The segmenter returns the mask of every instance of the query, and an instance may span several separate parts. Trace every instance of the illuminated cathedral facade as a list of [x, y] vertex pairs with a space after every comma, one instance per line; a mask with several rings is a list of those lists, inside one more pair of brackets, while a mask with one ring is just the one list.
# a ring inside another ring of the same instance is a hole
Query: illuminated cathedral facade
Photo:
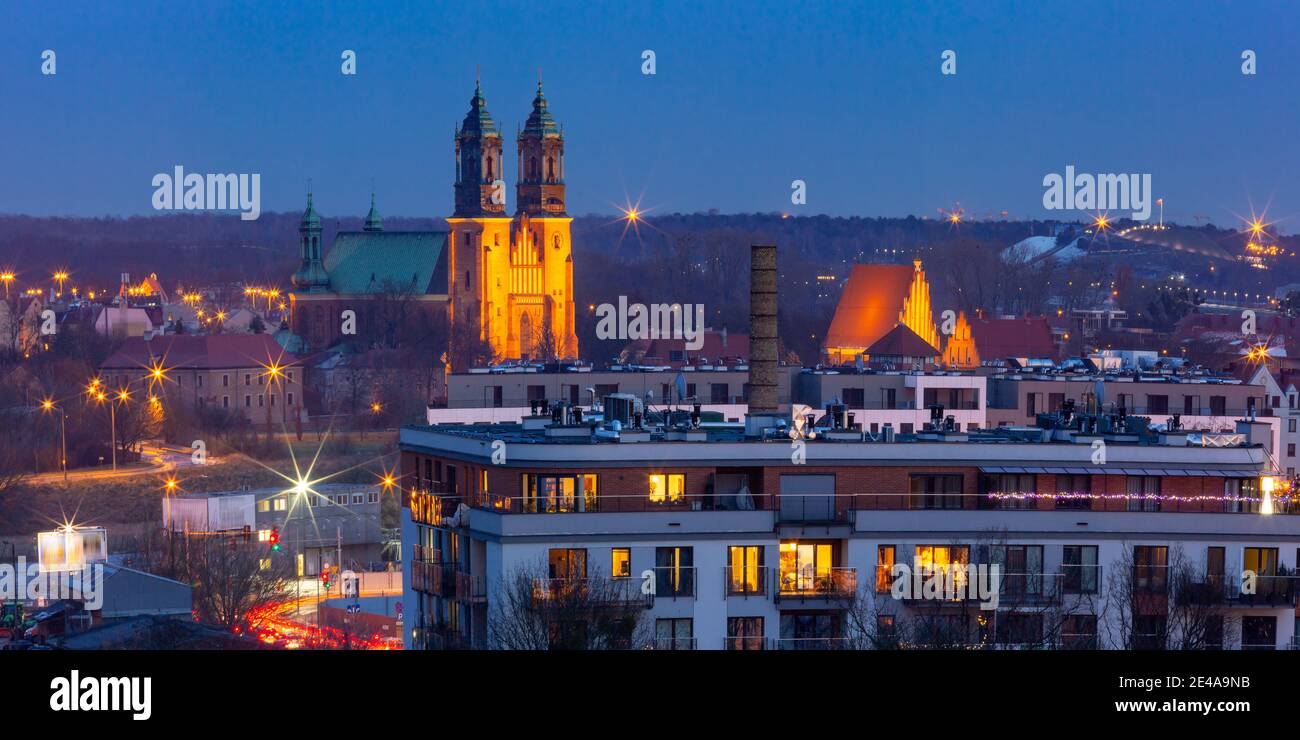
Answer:
[[550, 114], [540, 81], [529, 118], [517, 136], [516, 206], [513, 215], [507, 215], [504, 173], [504, 141], [477, 84], [469, 112], [455, 133], [456, 174], [454, 215], [448, 219], [448, 306], [452, 322], [477, 332], [499, 358], [574, 358], [578, 356], [573, 293], [573, 266], [569, 217], [566, 212], [563, 131]]

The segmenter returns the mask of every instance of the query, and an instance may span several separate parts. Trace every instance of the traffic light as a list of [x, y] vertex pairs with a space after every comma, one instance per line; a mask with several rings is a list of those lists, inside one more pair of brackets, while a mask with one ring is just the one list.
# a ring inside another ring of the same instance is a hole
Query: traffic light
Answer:
[[271, 551], [276, 552], [280, 551], [278, 527], [273, 527], [271, 531], [268, 539]]
[[321, 570], [321, 578], [323, 586], [328, 590], [331, 585], [330, 581], [331, 577], [330, 569], [327, 567]]

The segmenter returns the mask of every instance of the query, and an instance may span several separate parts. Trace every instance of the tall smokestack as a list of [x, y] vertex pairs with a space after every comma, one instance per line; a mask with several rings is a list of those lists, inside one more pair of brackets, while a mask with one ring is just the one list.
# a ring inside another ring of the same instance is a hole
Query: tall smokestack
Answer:
[[776, 414], [778, 405], [777, 384], [777, 266], [776, 245], [751, 245], [750, 325], [749, 370], [750, 381], [749, 414]]

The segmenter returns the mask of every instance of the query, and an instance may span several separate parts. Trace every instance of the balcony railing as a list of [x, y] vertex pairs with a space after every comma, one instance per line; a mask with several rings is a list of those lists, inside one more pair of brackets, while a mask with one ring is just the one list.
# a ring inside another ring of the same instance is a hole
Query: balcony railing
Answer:
[[807, 637], [805, 638], [780, 638], [775, 641], [777, 650], [845, 650], [853, 648], [853, 642], [847, 638], [839, 637]]
[[1243, 582], [1225, 575], [1202, 576], [1196, 581], [1183, 585], [1179, 593], [1186, 602], [1202, 604], [1225, 604], [1246, 607], [1294, 607], [1297, 603], [1297, 595], [1300, 591], [1299, 578], [1293, 575], [1264, 575], [1255, 577], [1253, 584], [1246, 582], [1245, 587], [1251, 591], [1243, 594]]
[[582, 578], [549, 578], [533, 580], [533, 598], [541, 603], [561, 601], [566, 599], [581, 600], [588, 600], [599, 606], [601, 602], [610, 607], [626, 607], [649, 608], [653, 606], [654, 594], [642, 594], [641, 580], [633, 578], [590, 579]]
[[696, 598], [696, 569], [692, 566], [662, 566], [653, 568], [654, 574], [654, 598]]
[[814, 571], [810, 569], [805, 571], [773, 569], [777, 585], [777, 599], [817, 599], [852, 598], [857, 591], [856, 568], [848, 567], [833, 567]]
[[767, 650], [772, 649], [773, 641], [768, 638], [761, 636], [745, 636], [729, 635], [726, 637], [725, 650], [744, 651]]
[[653, 642], [653, 649], [658, 650], [695, 650], [697, 642], [695, 637], [656, 637]]
[[1072, 564], [1063, 564], [1061, 568], [1061, 575], [1060, 586], [1064, 594], [1079, 595], [1090, 595], [1100, 593], [1102, 582], [1102, 566], [1098, 565]]
[[482, 602], [486, 600], [486, 582], [484, 576], [477, 576], [462, 572], [455, 572], [455, 599], [462, 601]]
[[749, 597], [754, 596], [765, 596], [768, 591], [767, 581], [768, 569], [758, 566], [724, 566], [724, 595]]

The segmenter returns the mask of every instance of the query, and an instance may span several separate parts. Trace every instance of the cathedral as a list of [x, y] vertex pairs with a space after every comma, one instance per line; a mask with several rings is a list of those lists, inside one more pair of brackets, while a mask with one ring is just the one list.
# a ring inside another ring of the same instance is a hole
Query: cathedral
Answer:
[[[577, 358], [570, 223], [565, 204], [563, 131], [551, 115], [540, 81], [529, 118], [517, 137], [516, 205], [513, 215], [506, 215], [504, 141], [477, 83], [468, 113], [455, 132], [454, 210], [446, 231], [402, 232], [385, 230], [373, 202], [361, 232], [340, 232], [327, 252], [323, 250], [321, 221], [310, 196], [299, 227], [300, 267], [292, 276], [291, 329], [281, 344], [294, 351], [317, 351], [346, 340], [354, 332], [366, 347], [380, 299], [398, 293], [431, 310], [445, 310], [455, 326], [475, 333], [491, 347], [496, 359]], [[350, 325], [341, 318], [349, 309], [354, 314]]]
[[490, 114], [480, 88], [477, 84], [468, 114], [456, 132], [455, 208], [448, 238], [449, 308], [452, 321], [476, 327], [501, 358], [577, 357], [570, 222], [565, 203], [563, 131], [549, 112], [540, 81], [530, 114], [517, 140], [516, 208], [513, 216], [506, 215], [503, 138]]

